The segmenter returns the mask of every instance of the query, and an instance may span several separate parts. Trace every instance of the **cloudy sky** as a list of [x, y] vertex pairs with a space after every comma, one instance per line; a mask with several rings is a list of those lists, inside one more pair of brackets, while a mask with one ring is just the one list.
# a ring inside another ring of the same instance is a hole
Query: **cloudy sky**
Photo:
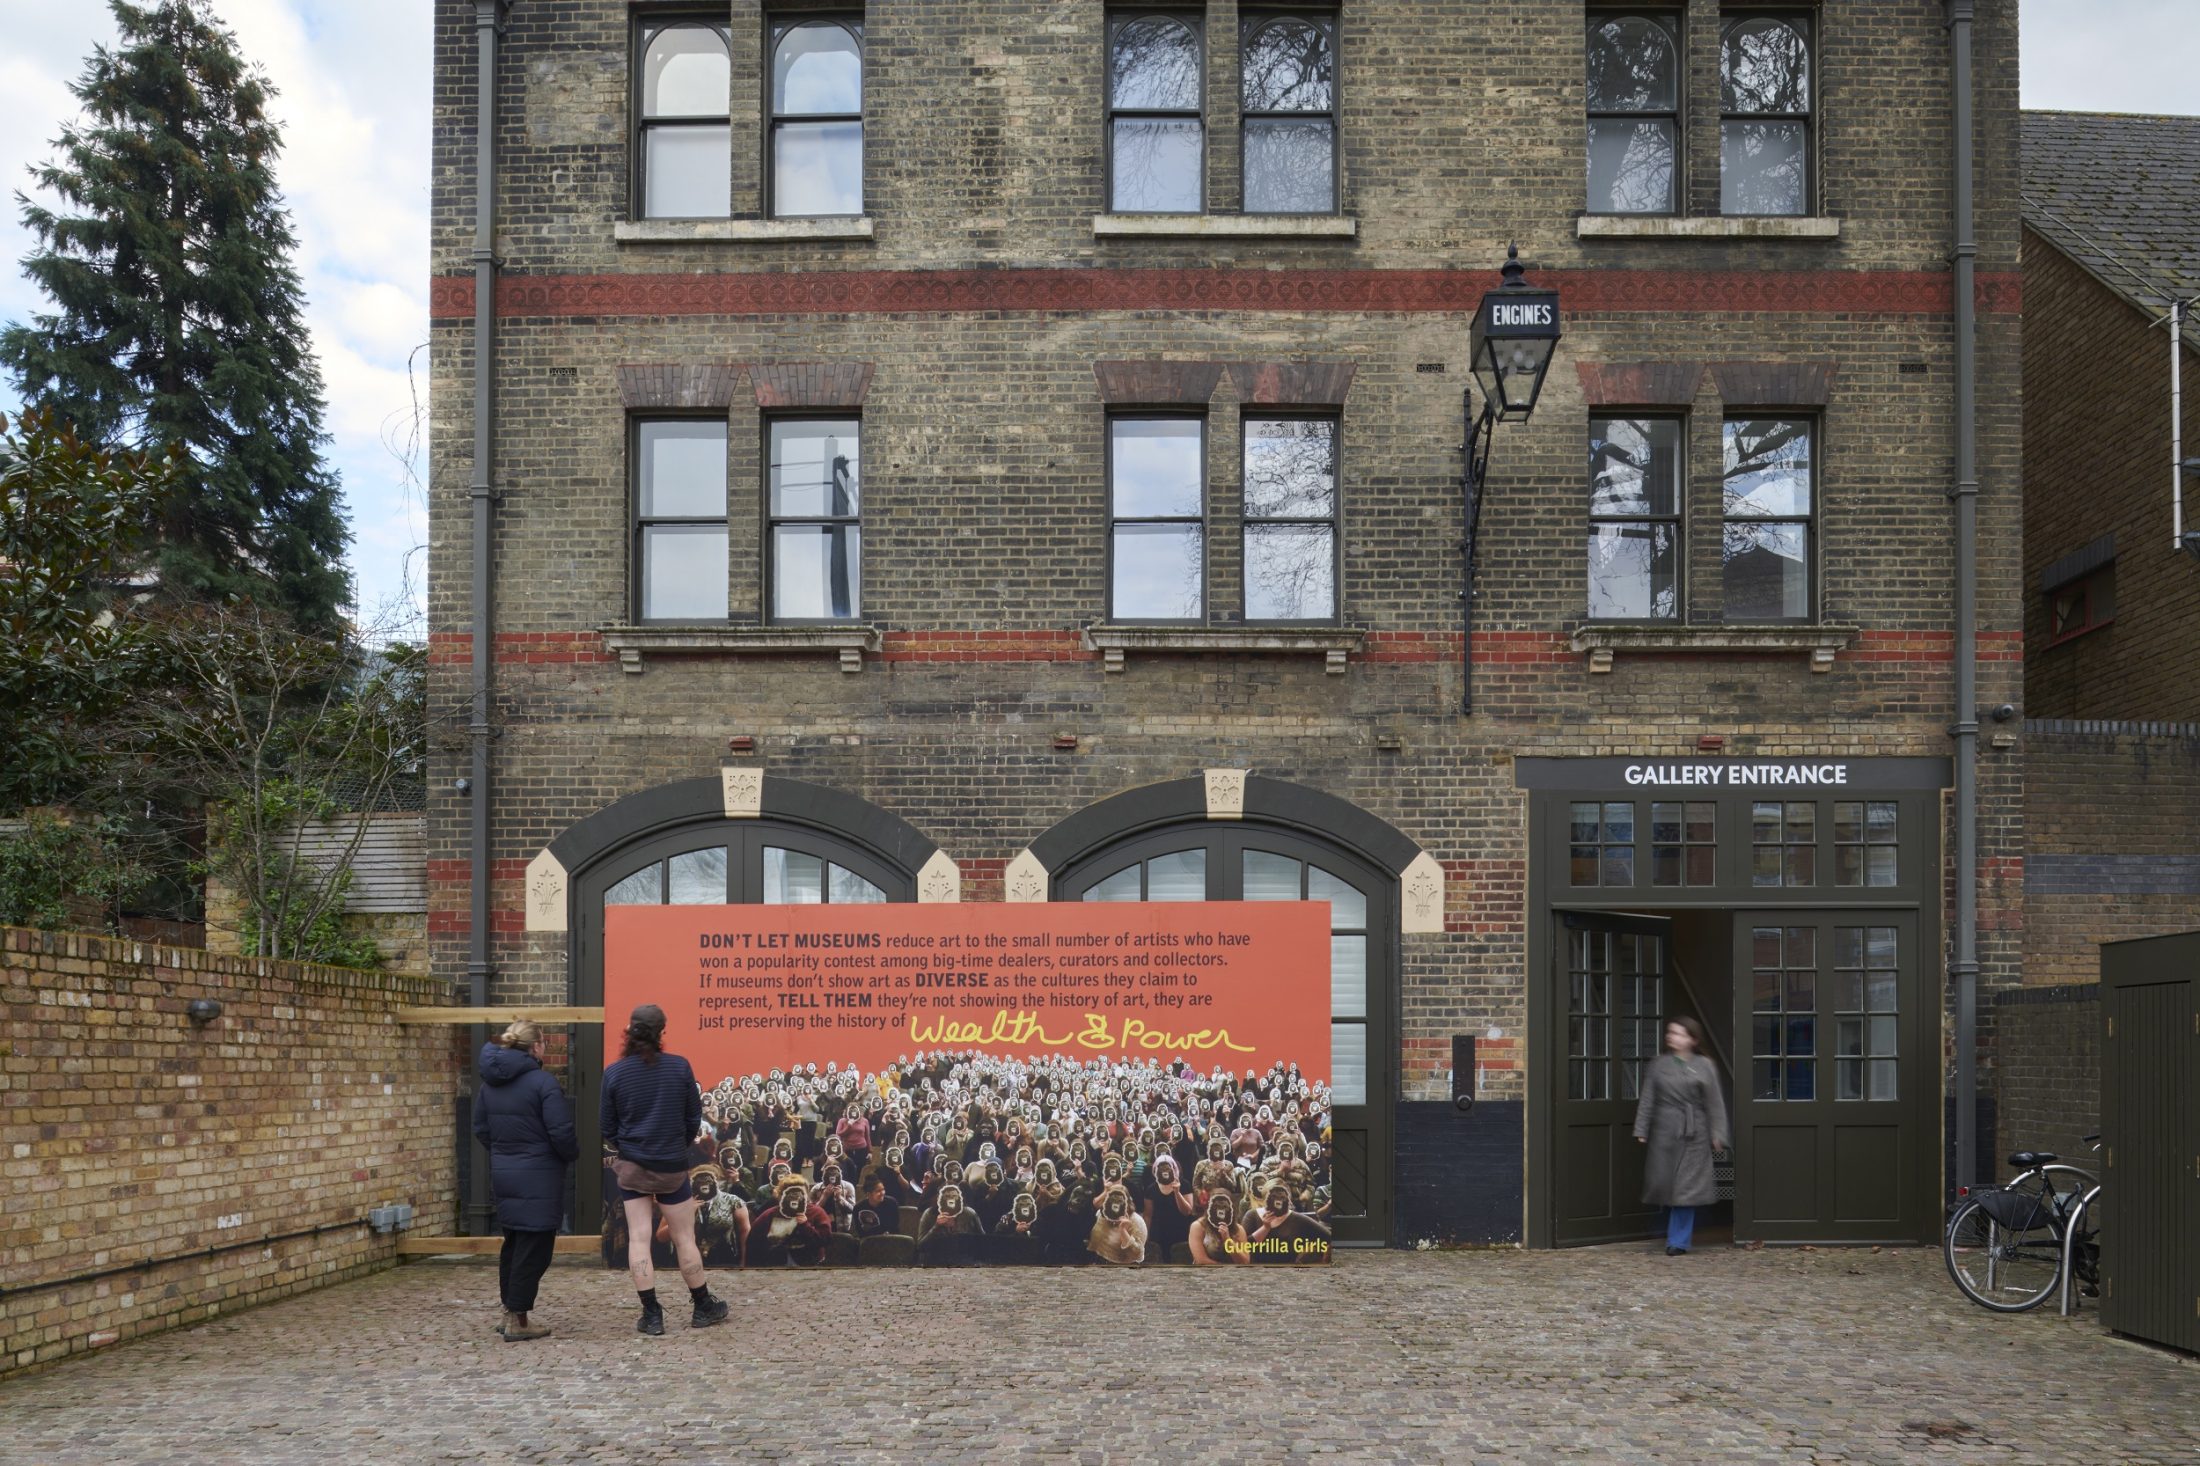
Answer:
[[[415, 384], [425, 391], [413, 353], [426, 342], [430, 0], [211, 0], [281, 92], [275, 108], [287, 142], [280, 178], [296, 221], [311, 330], [328, 391], [335, 463], [343, 475], [354, 537], [353, 561], [364, 612], [416, 601], [425, 568], [424, 495], [400, 456], [412, 434]], [[2025, 43], [2023, 94], [2026, 106], [2152, 112], [2200, 112], [2200, 0], [2021, 0]], [[67, 88], [94, 43], [112, 40], [112, 22], [98, 0], [0, 0], [0, 185], [9, 197], [75, 110]], [[11, 204], [0, 209], [0, 319], [15, 320], [40, 307], [39, 297], [12, 267], [30, 245]], [[1925, 5], [1932, 0], [1874, 0]]]

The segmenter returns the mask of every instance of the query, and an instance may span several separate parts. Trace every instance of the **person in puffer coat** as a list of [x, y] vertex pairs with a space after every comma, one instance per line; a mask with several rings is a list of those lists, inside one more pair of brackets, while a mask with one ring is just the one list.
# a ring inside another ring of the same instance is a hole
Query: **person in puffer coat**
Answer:
[[538, 1025], [521, 1019], [484, 1047], [478, 1059], [479, 1080], [472, 1117], [475, 1136], [488, 1149], [491, 1186], [503, 1235], [499, 1272], [504, 1319], [498, 1331], [508, 1343], [547, 1337], [553, 1329], [529, 1322], [541, 1280], [550, 1264], [564, 1212], [567, 1166], [578, 1156], [578, 1145], [571, 1105], [558, 1083], [541, 1065], [543, 1046]]

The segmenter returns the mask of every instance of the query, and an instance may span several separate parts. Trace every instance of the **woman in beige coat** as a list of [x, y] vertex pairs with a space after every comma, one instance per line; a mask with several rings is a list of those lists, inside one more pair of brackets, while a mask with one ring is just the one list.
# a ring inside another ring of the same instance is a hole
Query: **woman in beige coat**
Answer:
[[1696, 1209], [1716, 1201], [1712, 1152], [1726, 1150], [1730, 1144], [1727, 1110], [1715, 1066], [1703, 1053], [1703, 1028], [1695, 1018], [1683, 1016], [1672, 1019], [1665, 1027], [1666, 1054], [1646, 1065], [1633, 1133], [1647, 1147], [1643, 1201], [1667, 1208], [1667, 1256], [1681, 1255], [1690, 1250]]

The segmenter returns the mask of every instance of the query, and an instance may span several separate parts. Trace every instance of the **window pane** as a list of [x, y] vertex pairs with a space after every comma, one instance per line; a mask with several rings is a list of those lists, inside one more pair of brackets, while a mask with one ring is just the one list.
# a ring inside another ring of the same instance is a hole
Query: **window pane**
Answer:
[[641, 614], [645, 620], [724, 620], [729, 610], [729, 559], [727, 530], [722, 526], [649, 526], [642, 531]]
[[1292, 858], [1262, 851], [1247, 850], [1243, 859], [1243, 899], [1249, 901], [1295, 901], [1301, 899], [1301, 864]]
[[1334, 529], [1325, 525], [1249, 525], [1245, 532], [1245, 579], [1246, 613], [1248, 620], [1325, 620], [1336, 615]]
[[1722, 109], [1731, 112], [1766, 113], [1804, 113], [1810, 111], [1810, 56], [1801, 24], [1773, 17], [1739, 21], [1727, 30], [1722, 49]]
[[1202, 901], [1206, 899], [1206, 850], [1192, 849], [1155, 857], [1147, 862], [1147, 899], [1151, 901]]
[[867, 879], [834, 863], [828, 867], [829, 899], [834, 904], [882, 904], [886, 898], [882, 889]]
[[1723, 513], [1730, 518], [1801, 518], [1811, 514], [1813, 460], [1811, 426], [1807, 421], [1787, 419], [1730, 420], [1723, 424]]
[[1593, 802], [1577, 802], [1572, 804], [1570, 814], [1571, 838], [1578, 842], [1593, 842], [1599, 838], [1601, 819], [1601, 805]]
[[1716, 853], [1714, 848], [1709, 846], [1690, 846], [1686, 852], [1686, 883], [1691, 886], [1708, 886], [1716, 883]]
[[1569, 884], [1576, 886], [1593, 886], [1597, 885], [1598, 851], [1595, 845], [1572, 847], [1570, 853], [1570, 865]]
[[1122, 24], [1115, 29], [1112, 47], [1112, 103], [1116, 108], [1140, 110], [1197, 110], [1201, 107], [1202, 63], [1198, 37], [1185, 24], [1163, 17], [1142, 17]]
[[1891, 1016], [1873, 1016], [1869, 1021], [1870, 1054], [1876, 1057], [1891, 1056], [1897, 1054], [1897, 1017]]
[[794, 27], [780, 41], [774, 57], [774, 111], [780, 115], [859, 113], [862, 109], [862, 62], [860, 44], [848, 28], [836, 22], [813, 22]]
[[1333, 1104], [1357, 1106], [1367, 1104], [1367, 1028], [1364, 1023], [1341, 1022], [1332, 1024], [1331, 1053], [1331, 1096]]
[[1683, 885], [1681, 853], [1679, 846], [1657, 845], [1653, 847], [1653, 884], [1664, 888]]
[[1334, 211], [1334, 130], [1327, 118], [1310, 120], [1248, 119], [1244, 128], [1244, 208], [1246, 213], [1328, 213]]
[[1725, 612], [1728, 622], [1808, 618], [1810, 602], [1807, 526], [1799, 524], [1770, 524], [1730, 521], [1724, 527], [1723, 581]]
[[1876, 887], [1897, 885], [1897, 850], [1891, 847], [1877, 847], [1867, 850], [1867, 884]]
[[1776, 1100], [1780, 1098], [1779, 1081], [1780, 1062], [1775, 1059], [1760, 1059], [1752, 1063], [1752, 1097], [1757, 1100]]
[[1672, 35], [1665, 26], [1650, 18], [1630, 16], [1590, 20], [1587, 43], [1587, 76], [1588, 108], [1592, 111], [1670, 111], [1676, 109], [1678, 60]]
[[1244, 501], [1246, 518], [1325, 519], [1334, 517], [1336, 505], [1337, 425], [1335, 419], [1247, 419], [1244, 423]]
[[1111, 614], [1123, 619], [1179, 620], [1199, 618], [1203, 610], [1203, 531], [1198, 525], [1121, 525], [1115, 529]]
[[1847, 1101], [1862, 1099], [1864, 1086], [1864, 1063], [1857, 1059], [1842, 1059], [1837, 1062], [1837, 1099]]
[[1245, 111], [1327, 111], [1333, 105], [1334, 77], [1332, 53], [1326, 28], [1302, 20], [1288, 19], [1265, 24], [1247, 41], [1242, 60], [1242, 104]]
[[786, 518], [854, 516], [860, 512], [860, 424], [854, 419], [820, 421], [774, 421], [770, 428], [770, 470], [771, 514]]
[[1727, 121], [1723, 126], [1721, 181], [1721, 212], [1730, 215], [1800, 215], [1805, 213], [1806, 131], [1804, 124]]
[[1194, 119], [1118, 119], [1113, 126], [1113, 171], [1111, 207], [1115, 212], [1165, 212], [1198, 213], [1202, 207], [1203, 169], [1203, 125]]
[[1716, 815], [1717, 807], [1715, 803], [1691, 801], [1686, 804], [1686, 839], [1692, 843], [1713, 843], [1716, 839]]
[[1606, 802], [1603, 813], [1604, 837], [1607, 841], [1630, 842], [1635, 839], [1635, 808], [1632, 802]]
[[638, 424], [639, 513], [645, 518], [688, 518], [721, 517], [727, 513], [727, 426], [721, 421], [657, 421]]
[[764, 854], [764, 904], [821, 904], [824, 894], [824, 862], [821, 857], [777, 847], [766, 847]]
[[723, 126], [652, 127], [644, 136], [644, 216], [650, 218], [728, 217], [731, 211], [731, 175], [730, 128]]
[[1599, 118], [1588, 122], [1587, 173], [1587, 208], [1596, 213], [1669, 213], [1674, 211], [1675, 127], [1670, 120]]
[[724, 904], [728, 901], [727, 847], [713, 847], [672, 856], [669, 860], [669, 904]]
[[605, 902], [606, 906], [635, 904], [646, 905], [661, 904], [663, 892], [662, 869], [660, 864], [654, 862], [615, 883], [606, 891]]
[[1590, 513], [1597, 517], [1678, 515], [1682, 454], [1681, 421], [1675, 418], [1627, 419], [1599, 418], [1590, 421]]
[[1319, 867], [1311, 867], [1308, 872], [1308, 899], [1330, 902], [1332, 928], [1342, 930], [1358, 930], [1367, 927], [1366, 898], [1358, 889]]
[[1196, 518], [1202, 515], [1204, 421], [1192, 418], [1170, 419], [1118, 418], [1111, 420], [1111, 500], [1115, 516], [1126, 518]]
[[1868, 1062], [1869, 1084], [1869, 1099], [1877, 1101], [1898, 1099], [1897, 1076], [1897, 1059], [1873, 1059]]
[[773, 215], [777, 217], [860, 215], [863, 210], [863, 124], [859, 122], [782, 123], [774, 131]]
[[1679, 548], [1673, 525], [1660, 523], [1612, 523], [1591, 525], [1587, 541], [1587, 613], [1592, 619], [1665, 620], [1678, 616], [1677, 583]]
[[781, 526], [773, 530], [773, 612], [775, 619], [851, 619], [860, 614], [860, 529], [854, 525]]
[[1790, 1101], [1808, 1102], [1815, 1098], [1815, 1064], [1810, 1061], [1791, 1061], [1785, 1064], [1786, 1076], [1785, 1098]]
[[1604, 849], [1600, 872], [1599, 884], [1608, 887], [1625, 887], [1634, 885], [1634, 850], [1632, 846], [1609, 846]]
[[1332, 1013], [1338, 1017], [1366, 1017], [1366, 937], [1360, 934], [1331, 937], [1332, 979]]
[[1862, 1019], [1840, 1019], [1837, 1025], [1836, 1055], [1843, 1057], [1859, 1057], [1863, 1055], [1864, 1028]]
[[716, 29], [701, 25], [679, 25], [661, 31], [649, 42], [643, 64], [643, 115], [647, 118], [680, 117], [726, 117], [730, 107], [730, 63], [726, 41]]
[[1135, 864], [1108, 877], [1088, 888], [1082, 899], [1086, 901], [1124, 901], [1135, 902], [1141, 900], [1141, 867]]

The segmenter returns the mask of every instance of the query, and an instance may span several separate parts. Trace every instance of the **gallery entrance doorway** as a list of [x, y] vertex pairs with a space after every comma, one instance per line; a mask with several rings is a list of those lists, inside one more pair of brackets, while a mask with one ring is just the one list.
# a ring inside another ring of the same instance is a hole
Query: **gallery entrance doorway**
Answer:
[[1938, 760], [1639, 762], [1635, 760], [1521, 760], [1519, 780], [1531, 793], [1529, 1243], [1564, 1247], [1655, 1236], [1663, 1218], [1641, 1202], [1643, 1154], [1632, 1133], [1644, 1067], [1659, 1055], [1667, 1020], [1696, 1017], [1725, 1091], [1733, 1140], [1717, 1209], [1700, 1219], [1713, 1234], [1729, 1223], [1736, 1241], [1858, 1243], [1931, 1241], [1940, 1215], [1939, 990], [1935, 977], [1939, 883], [1937, 791], [1946, 766]]

